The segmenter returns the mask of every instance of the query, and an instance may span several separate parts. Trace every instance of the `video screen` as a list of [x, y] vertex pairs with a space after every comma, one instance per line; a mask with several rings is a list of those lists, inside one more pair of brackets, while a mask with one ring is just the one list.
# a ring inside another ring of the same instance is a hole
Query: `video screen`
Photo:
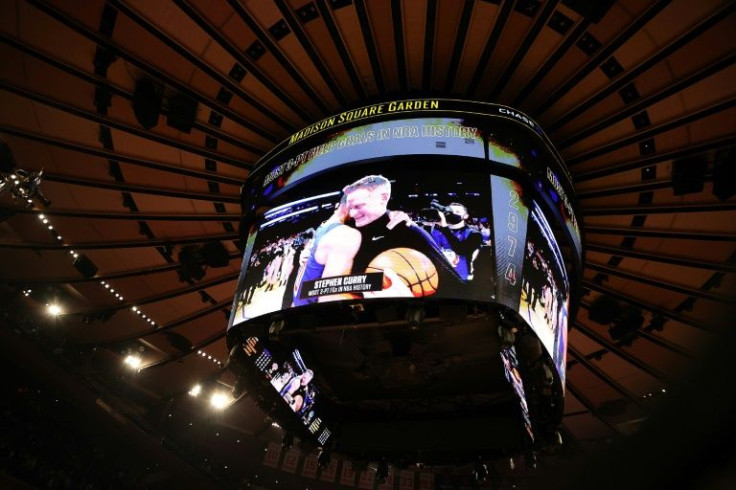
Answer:
[[496, 255], [497, 301], [514, 310], [518, 310], [518, 304], [521, 293], [521, 279], [524, 260], [524, 247], [529, 211], [524, 198], [524, 191], [518, 183], [510, 179], [493, 175], [491, 179], [493, 202], [496, 218], [494, 222], [494, 231]]
[[428, 297], [491, 301], [495, 295], [490, 176], [486, 173], [454, 171], [449, 181], [445, 172], [425, 172], [429, 164], [426, 159], [416, 159], [398, 164], [392, 161], [351, 166], [321, 174], [320, 178], [309, 183], [311, 194], [272, 208], [256, 224], [252, 249], [236, 296], [233, 325], [262, 315], [289, 308], [330, 301], [382, 298], [419, 298]]
[[280, 351], [277, 346], [266, 346], [264, 342], [256, 337], [251, 337], [246, 341], [245, 348], [246, 356], [252, 358], [257, 369], [261, 372], [291, 411], [298, 417], [309, 432], [323, 445], [331, 435], [331, 431], [325, 425], [318, 413], [319, 409], [316, 403], [319, 397], [319, 391], [314, 376], [314, 372], [305, 364], [299, 351], [295, 349], [287, 353]]
[[533, 443], [534, 439], [528, 405], [521, 375], [519, 369], [519, 364], [514, 347], [505, 347], [501, 349], [500, 353], [504, 368], [504, 373], [507, 380], [512, 386], [516, 394], [519, 399], [524, 427], [530, 443]]
[[527, 228], [527, 238], [524, 249], [524, 264], [521, 285], [521, 296], [518, 308], [520, 314], [532, 328], [555, 362], [562, 377], [564, 377], [565, 333], [567, 326], [567, 311], [569, 300], [569, 284], [562, 256], [548, 223], [538, 206], [534, 203]]
[[564, 252], [573, 251], [571, 263], [578, 267], [582, 252], [581, 237], [573, 206], [574, 195], [569, 174], [541, 129], [527, 117], [507, 107], [448, 100], [423, 100], [398, 103], [381, 103], [331, 116], [300, 131], [280, 144], [259, 163], [244, 189], [243, 206], [249, 228], [243, 265], [228, 328], [270, 313], [316, 304], [348, 300], [423, 298], [497, 302], [519, 312], [536, 332], [564, 378], [567, 318], [571, 295], [565, 264], [543, 208], [560, 238], [565, 231]]
[[447, 155], [481, 159], [485, 158], [483, 141], [480, 130], [475, 126], [458, 118], [414, 118], [412, 119], [400, 119], [359, 126], [332, 134], [321, 144], [304, 149], [285, 161], [280, 160], [266, 168], [259, 186], [263, 189], [263, 196], [271, 199], [276, 197], [304, 179], [351, 162], [373, 159], [411, 155]]

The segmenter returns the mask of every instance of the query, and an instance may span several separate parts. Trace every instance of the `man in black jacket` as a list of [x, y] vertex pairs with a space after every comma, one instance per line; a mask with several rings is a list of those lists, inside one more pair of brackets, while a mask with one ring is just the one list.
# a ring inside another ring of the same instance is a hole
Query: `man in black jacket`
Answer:
[[[355, 275], [364, 272], [370, 263], [382, 253], [393, 249], [406, 248], [412, 249], [426, 256], [432, 263], [438, 274], [437, 292], [444, 296], [465, 297], [466, 287], [464, 282], [448, 261], [443, 253], [429, 234], [413, 222], [407, 222], [407, 226], [397, 226], [391, 229], [386, 228], [390, 220], [387, 207], [391, 194], [391, 185], [389, 180], [380, 175], [368, 175], [342, 189], [346, 197], [349, 217], [353, 219], [356, 227], [362, 235], [361, 245], [354, 259], [352, 271]], [[393, 288], [385, 291], [385, 296], [422, 296], [416, 290], [412, 291], [396, 279], [395, 270], [384, 270], [384, 275], [390, 277]], [[434, 294], [434, 289], [423, 293], [425, 295]]]

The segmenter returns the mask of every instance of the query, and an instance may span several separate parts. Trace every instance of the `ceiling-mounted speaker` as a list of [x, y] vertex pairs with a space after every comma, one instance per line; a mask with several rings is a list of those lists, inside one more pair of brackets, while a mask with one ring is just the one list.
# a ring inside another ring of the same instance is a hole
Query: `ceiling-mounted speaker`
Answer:
[[736, 194], [736, 153], [735, 148], [719, 149], [715, 154], [713, 176], [713, 194], [721, 200], [726, 200]]
[[196, 120], [198, 102], [182, 94], [176, 94], [168, 98], [168, 103], [167, 124], [172, 127], [186, 133], [190, 132]]
[[137, 120], [144, 128], [149, 129], [157, 125], [161, 109], [163, 88], [158, 84], [149, 78], [144, 78], [136, 82], [133, 101], [133, 108]]
[[707, 158], [703, 155], [697, 155], [695, 156], [673, 160], [672, 167], [672, 183], [674, 195], [682, 195], [702, 192], [704, 186], [707, 167]]
[[84, 277], [89, 278], [93, 278], [97, 274], [98, 270], [97, 266], [84, 254], [80, 254], [73, 260], [73, 265]]
[[216, 268], [228, 266], [229, 261], [229, 253], [225, 246], [219, 241], [213, 241], [204, 244], [201, 249], [201, 253], [205, 264], [210, 267]]

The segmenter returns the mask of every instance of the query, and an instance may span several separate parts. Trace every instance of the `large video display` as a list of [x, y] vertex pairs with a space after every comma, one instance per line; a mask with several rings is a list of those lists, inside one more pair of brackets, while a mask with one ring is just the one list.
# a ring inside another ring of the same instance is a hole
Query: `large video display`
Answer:
[[395, 165], [393, 161], [354, 166], [331, 172], [310, 187], [314, 194], [275, 207], [263, 216], [251, 236], [253, 245], [238, 292], [232, 325], [283, 309], [317, 303], [350, 299], [394, 298], [447, 298], [492, 301], [495, 295], [491, 230], [492, 221], [490, 176], [486, 173], [454, 171], [450, 183], [442, 172], [424, 174], [429, 162], [422, 160]]
[[517, 312], [537, 334], [564, 379], [567, 319], [573, 290], [567, 268], [580, 266], [582, 246], [574, 205], [574, 195], [567, 171], [539, 127], [523, 114], [494, 104], [464, 104], [458, 101], [426, 100], [379, 104], [349, 111], [319, 122], [293, 135], [262, 159], [246, 185], [243, 205], [248, 233], [242, 271], [228, 328], [283, 310], [345, 300], [369, 301], [390, 298], [450, 299], [503, 304]]

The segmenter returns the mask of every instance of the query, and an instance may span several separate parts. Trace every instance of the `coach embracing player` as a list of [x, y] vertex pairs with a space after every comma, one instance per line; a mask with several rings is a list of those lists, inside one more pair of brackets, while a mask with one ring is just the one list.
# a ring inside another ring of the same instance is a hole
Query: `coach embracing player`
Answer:
[[[391, 182], [382, 175], [368, 175], [343, 188], [343, 193], [346, 203], [348, 216], [354, 220], [354, 225], [361, 235], [360, 245], [354, 258], [352, 269], [353, 273], [363, 273], [371, 262], [382, 253], [396, 248], [408, 248], [424, 254], [433, 264], [438, 274], [437, 290], [444, 295], [465, 297], [466, 284], [448, 261], [441, 250], [429, 234], [413, 222], [408, 221], [405, 226], [398, 226], [388, 229], [387, 225], [391, 220], [387, 206], [391, 196]], [[391, 288], [382, 293], [365, 293], [365, 296], [377, 295], [388, 296], [415, 296], [400, 280], [393, 280]]]

